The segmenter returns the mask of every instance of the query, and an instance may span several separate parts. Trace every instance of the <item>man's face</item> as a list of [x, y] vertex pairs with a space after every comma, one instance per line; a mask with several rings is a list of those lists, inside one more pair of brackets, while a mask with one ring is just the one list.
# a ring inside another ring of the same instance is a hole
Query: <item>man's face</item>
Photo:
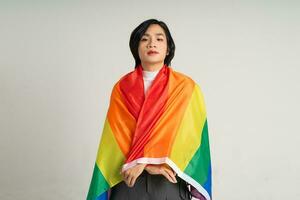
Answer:
[[[138, 49], [139, 56], [142, 63], [149, 63], [151, 64], [164, 62], [164, 60], [167, 54], [167, 41], [166, 36], [163, 29], [162, 29], [160, 25], [156, 24], [151, 24], [148, 28], [145, 33], [141, 38]], [[154, 51], [158, 53], [150, 53], [150, 51]]]

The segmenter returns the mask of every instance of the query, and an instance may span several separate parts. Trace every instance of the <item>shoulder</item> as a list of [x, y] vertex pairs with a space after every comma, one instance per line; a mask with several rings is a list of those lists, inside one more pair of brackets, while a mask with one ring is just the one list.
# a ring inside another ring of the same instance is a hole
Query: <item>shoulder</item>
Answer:
[[182, 82], [185, 86], [185, 87], [189, 87], [195, 89], [193, 90], [200, 94], [202, 95], [202, 89], [199, 83], [196, 81], [190, 76], [182, 72], [177, 71], [173, 69], [172, 68], [172, 73], [175, 79], [178, 80], [180, 81], [178, 82]]
[[129, 81], [132, 80], [134, 76], [131, 76], [135, 73], [137, 72], [135, 70], [131, 70], [131, 71], [121, 75], [113, 85], [113, 86], [112, 90], [115, 91], [119, 91], [120, 89], [120, 84], [123, 82], [129, 83], [133, 81]]
[[183, 81], [185, 84], [194, 85], [192, 86], [197, 85], [196, 81], [194, 81], [194, 79], [190, 76], [182, 72], [180, 72], [171, 68], [172, 74], [172, 75], [175, 79], [181, 81], [179, 82]]

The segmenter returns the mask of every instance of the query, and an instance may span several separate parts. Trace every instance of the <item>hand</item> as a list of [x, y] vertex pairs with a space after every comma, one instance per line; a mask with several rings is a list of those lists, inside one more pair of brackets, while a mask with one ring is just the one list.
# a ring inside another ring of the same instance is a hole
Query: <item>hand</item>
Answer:
[[136, 180], [138, 176], [142, 173], [144, 169], [147, 164], [137, 164], [137, 165], [133, 167], [126, 170], [127, 171], [122, 172], [122, 176], [124, 181], [129, 187], [133, 187]]
[[150, 174], [156, 175], [157, 174], [161, 174], [166, 177], [169, 181], [173, 183], [177, 183], [176, 177], [176, 173], [169, 167], [169, 165], [165, 164], [156, 165], [148, 164], [145, 168], [146, 171]]

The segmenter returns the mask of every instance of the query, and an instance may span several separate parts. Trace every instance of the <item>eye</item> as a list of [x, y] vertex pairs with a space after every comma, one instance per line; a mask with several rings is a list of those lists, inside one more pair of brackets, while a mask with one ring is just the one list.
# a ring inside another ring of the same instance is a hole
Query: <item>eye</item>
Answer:
[[142, 38], [141, 41], [146, 41], [147, 39], [146, 38]]
[[159, 41], [163, 41], [163, 39], [162, 38], [158, 38]]

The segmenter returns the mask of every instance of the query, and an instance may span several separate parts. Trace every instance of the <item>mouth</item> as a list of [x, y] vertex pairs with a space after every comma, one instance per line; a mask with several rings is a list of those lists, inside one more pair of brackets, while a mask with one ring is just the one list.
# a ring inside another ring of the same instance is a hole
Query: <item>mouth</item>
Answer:
[[149, 55], [154, 55], [159, 53], [156, 51], [151, 50], [146, 53]]

